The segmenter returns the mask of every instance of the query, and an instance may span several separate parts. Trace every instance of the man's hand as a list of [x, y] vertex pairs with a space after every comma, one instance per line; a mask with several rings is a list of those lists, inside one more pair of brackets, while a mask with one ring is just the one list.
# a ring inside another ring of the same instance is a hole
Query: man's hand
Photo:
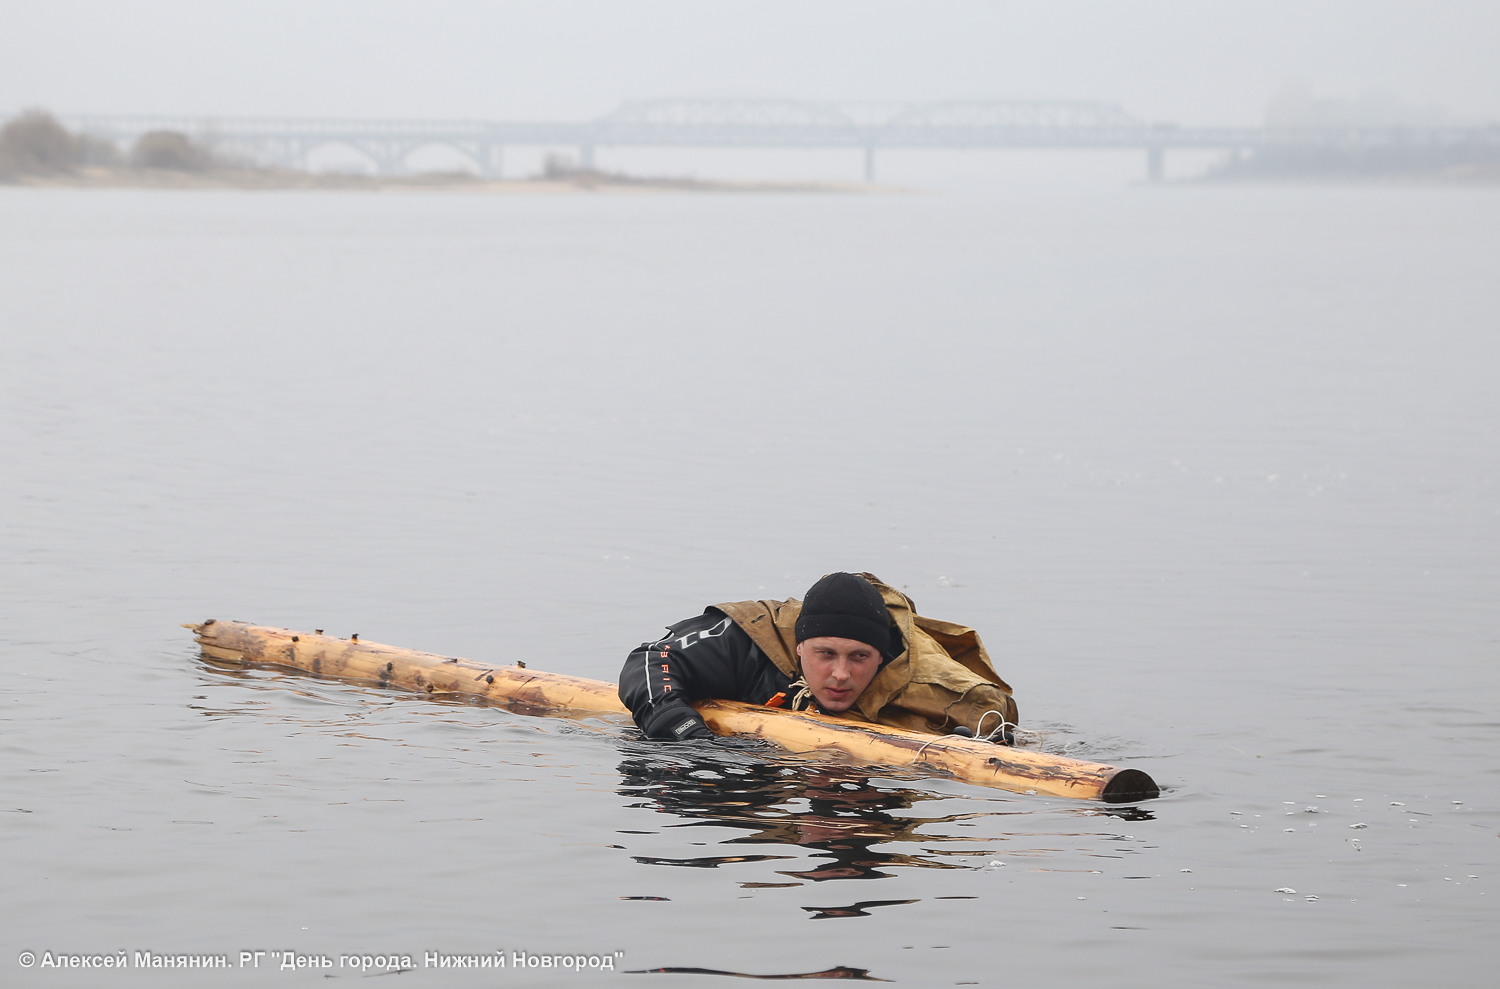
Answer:
[[651, 712], [642, 728], [648, 738], [661, 741], [681, 741], [695, 739], [711, 739], [717, 737], [706, 725], [696, 711], [683, 702], [676, 701], [660, 705]]

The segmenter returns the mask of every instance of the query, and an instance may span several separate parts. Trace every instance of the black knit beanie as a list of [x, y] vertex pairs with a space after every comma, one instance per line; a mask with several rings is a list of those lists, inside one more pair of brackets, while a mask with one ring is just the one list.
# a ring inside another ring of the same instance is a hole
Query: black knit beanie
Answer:
[[887, 661], [892, 658], [889, 612], [879, 591], [866, 579], [857, 575], [840, 572], [824, 576], [808, 590], [795, 626], [795, 638], [798, 643], [816, 637], [835, 637], [856, 640], [876, 648]]

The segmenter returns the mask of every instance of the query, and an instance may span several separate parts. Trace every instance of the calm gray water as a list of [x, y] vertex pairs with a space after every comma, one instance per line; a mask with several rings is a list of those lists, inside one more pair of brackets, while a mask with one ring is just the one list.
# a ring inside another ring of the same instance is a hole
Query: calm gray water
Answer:
[[[677, 967], [777, 976], [846, 967], [907, 985], [1493, 985], [1500, 900], [1500, 655], [1500, 191], [1467, 189], [1135, 189], [882, 196], [301, 194], [0, 189], [0, 647], [6, 686], [0, 741], [0, 983], [28, 986], [287, 984], [362, 977], [342, 956], [412, 955], [407, 985], [569, 985], [611, 976], [537, 968], [480, 972], [424, 967], [426, 953], [608, 955], [621, 971]], [[747, 752], [646, 746], [618, 723], [538, 719], [270, 671], [221, 672], [202, 663], [182, 622], [214, 617], [288, 626], [612, 680], [628, 648], [715, 600], [794, 595], [833, 569], [867, 569], [908, 590], [924, 613], [979, 627], [1040, 746], [1148, 770], [1169, 792], [1135, 809], [1045, 798]], [[226, 954], [232, 969], [210, 974], [42, 969], [43, 954]], [[733, 986], [725, 975], [616, 975], [639, 987]], [[282, 971], [270, 951], [331, 958], [334, 969]]]

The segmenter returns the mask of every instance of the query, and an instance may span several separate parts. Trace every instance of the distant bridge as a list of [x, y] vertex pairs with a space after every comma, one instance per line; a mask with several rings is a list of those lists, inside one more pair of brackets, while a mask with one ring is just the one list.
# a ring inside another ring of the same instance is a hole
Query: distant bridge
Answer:
[[481, 174], [498, 178], [507, 146], [576, 147], [582, 168], [593, 168], [595, 149], [611, 147], [838, 148], [864, 150], [865, 181], [873, 181], [876, 151], [887, 149], [973, 149], [1034, 148], [1133, 149], [1145, 152], [1148, 179], [1161, 180], [1165, 151], [1179, 149], [1219, 149], [1242, 153], [1273, 149], [1333, 150], [1475, 146], [1500, 149], [1500, 127], [1317, 127], [1301, 128], [1191, 127], [1145, 122], [1113, 104], [1059, 101], [967, 101], [843, 104], [777, 100], [653, 100], [626, 102], [611, 113], [588, 122], [531, 122], [89, 115], [65, 116], [68, 125], [100, 138], [125, 143], [157, 129], [184, 132], [214, 146], [246, 153], [264, 164], [303, 169], [314, 151], [339, 144], [367, 156], [383, 175], [403, 172], [410, 154], [433, 145], [453, 149], [470, 159]]

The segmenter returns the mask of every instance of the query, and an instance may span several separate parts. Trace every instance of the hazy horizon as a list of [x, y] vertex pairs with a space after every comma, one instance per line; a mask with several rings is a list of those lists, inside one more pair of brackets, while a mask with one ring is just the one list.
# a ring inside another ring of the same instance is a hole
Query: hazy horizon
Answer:
[[572, 0], [549, 3], [497, 3], [478, 0], [273, 0], [230, 8], [187, 0], [12, 0], [0, 40], [0, 113], [41, 106], [60, 113], [588, 119], [631, 98], [782, 98], [816, 100], [1065, 99], [1110, 101], [1149, 121], [1258, 125], [1277, 96], [1293, 90], [1338, 107], [1390, 106], [1405, 117], [1465, 123], [1500, 119], [1500, 61], [1492, 58], [1493, 38], [1500, 35], [1500, 6], [1474, 2], [1286, 2], [982, 3], [836, 2], [697, 5], [671, 0], [625, 4]]

